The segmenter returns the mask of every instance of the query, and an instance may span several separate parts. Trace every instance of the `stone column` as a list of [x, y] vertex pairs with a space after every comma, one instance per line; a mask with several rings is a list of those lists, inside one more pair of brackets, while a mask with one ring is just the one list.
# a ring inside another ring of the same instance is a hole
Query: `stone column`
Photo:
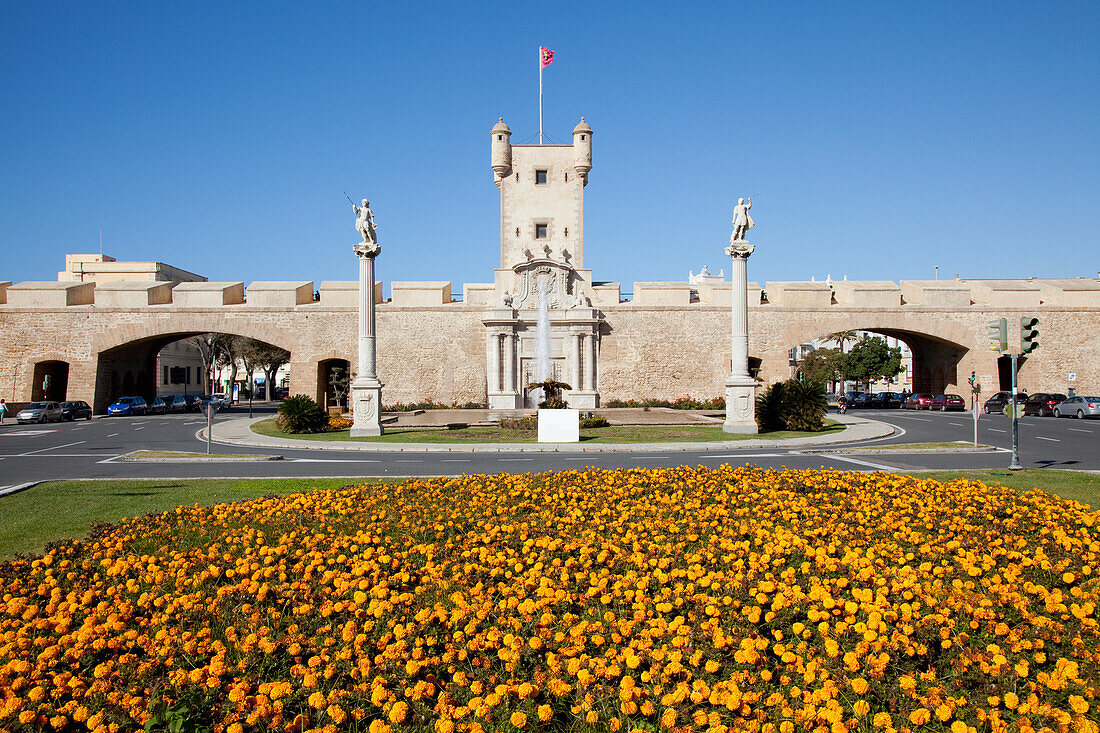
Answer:
[[571, 382], [572, 391], [578, 392], [584, 389], [581, 377], [581, 369], [584, 338], [582, 334], [574, 333], [570, 333], [569, 336], [571, 343], [570, 356], [571, 354], [572, 367]]
[[351, 386], [353, 406], [353, 424], [350, 431], [352, 437], [382, 435], [381, 412], [381, 394], [382, 384], [376, 376], [375, 304], [374, 299], [374, 261], [380, 252], [380, 247], [376, 244], [360, 243], [353, 248], [359, 260], [358, 345], [358, 374]]
[[498, 394], [501, 392], [501, 348], [502, 336], [500, 332], [492, 332], [490, 335], [490, 350], [488, 366], [489, 371], [488, 380], [488, 388], [491, 393]]
[[758, 433], [754, 415], [756, 381], [750, 376], [748, 368], [748, 317], [747, 294], [747, 260], [754, 250], [754, 246], [743, 240], [732, 240], [726, 252], [732, 259], [731, 317], [732, 325], [731, 355], [732, 359], [731, 375], [725, 383], [726, 416], [722, 430], [732, 433]]
[[516, 381], [515, 374], [515, 362], [514, 357], [515, 347], [513, 334], [509, 332], [505, 332], [503, 336], [504, 360], [504, 383], [501, 390], [506, 393], [514, 393]]
[[592, 333], [582, 335], [582, 343], [586, 347], [581, 350], [585, 357], [585, 390], [596, 392], [596, 364], [598, 347], [596, 335]]

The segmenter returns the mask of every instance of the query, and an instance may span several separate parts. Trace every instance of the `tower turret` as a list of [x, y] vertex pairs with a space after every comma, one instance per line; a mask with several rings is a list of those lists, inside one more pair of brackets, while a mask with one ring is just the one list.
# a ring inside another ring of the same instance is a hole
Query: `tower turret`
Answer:
[[498, 123], [491, 129], [491, 164], [494, 174], [494, 182], [499, 189], [502, 179], [510, 174], [512, 165], [512, 151], [510, 141], [511, 131], [500, 117]]
[[574, 166], [576, 172], [586, 186], [588, 181], [588, 174], [592, 167], [592, 136], [593, 132], [582, 116], [581, 120], [573, 130]]

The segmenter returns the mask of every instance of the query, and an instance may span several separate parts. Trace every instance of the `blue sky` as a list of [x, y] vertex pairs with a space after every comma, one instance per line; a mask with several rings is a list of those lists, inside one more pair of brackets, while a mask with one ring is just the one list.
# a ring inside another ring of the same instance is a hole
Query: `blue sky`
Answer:
[[95, 3], [9, 2], [0, 4], [0, 280], [53, 280], [66, 252], [96, 252], [103, 227], [104, 252], [120, 259], [165, 261], [221, 281], [355, 279], [353, 216], [342, 192], [370, 198], [380, 227], [379, 279], [485, 282], [499, 261], [499, 199], [489, 166], [489, 128], [503, 115], [517, 143], [537, 133], [537, 47], [544, 43], [558, 54], [546, 73], [546, 131], [563, 141], [583, 114], [594, 129], [594, 166], [586, 192], [585, 264], [599, 281], [684, 280], [689, 269], [722, 269], [735, 197], [756, 192], [750, 280], [899, 279], [942, 277], [1096, 277], [1100, 250], [1100, 3], [514, 3]]

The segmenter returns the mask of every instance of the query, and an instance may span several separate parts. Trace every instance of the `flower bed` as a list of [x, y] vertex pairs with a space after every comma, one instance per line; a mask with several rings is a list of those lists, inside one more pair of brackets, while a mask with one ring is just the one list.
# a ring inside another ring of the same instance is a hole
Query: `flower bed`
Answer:
[[723, 467], [444, 478], [268, 498], [206, 508], [191, 507], [128, 521], [84, 543], [58, 544], [43, 558], [0, 565], [5, 590], [0, 609], [0, 729], [131, 730], [145, 725], [210, 726], [214, 732], [254, 729], [462, 730], [603, 729], [885, 731], [1096, 730], [1099, 660], [1097, 515], [1075, 503], [962, 481], [947, 484], [879, 474], [758, 470]]

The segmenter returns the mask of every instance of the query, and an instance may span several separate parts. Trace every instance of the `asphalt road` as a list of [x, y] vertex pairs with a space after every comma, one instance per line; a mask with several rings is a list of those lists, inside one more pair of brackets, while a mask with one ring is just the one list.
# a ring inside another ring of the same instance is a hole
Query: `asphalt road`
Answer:
[[[928, 469], [1003, 468], [1009, 465], [1010, 421], [1001, 415], [982, 415], [979, 421], [979, 442], [1006, 450], [991, 453], [917, 454], [810, 452], [786, 449], [705, 450], [652, 453], [612, 452], [576, 454], [564, 453], [463, 453], [353, 452], [279, 449], [269, 450], [213, 445], [213, 453], [277, 454], [282, 461], [151, 464], [120, 462], [118, 457], [137, 449], [203, 451], [206, 445], [196, 437], [206, 420], [197, 414], [126, 418], [100, 418], [87, 422], [17, 426], [8, 421], [0, 429], [0, 489], [28, 482], [57, 479], [126, 478], [364, 476], [523, 472], [565, 469], [694, 465], [749, 464], [774, 467], [901, 471]], [[1020, 421], [1021, 463], [1025, 466], [1100, 470], [1100, 421], [1028, 417]], [[860, 414], [898, 427], [897, 435], [869, 443], [874, 445], [970, 440], [973, 434], [972, 414], [865, 409]], [[247, 412], [239, 408], [218, 417], [239, 417]]]

